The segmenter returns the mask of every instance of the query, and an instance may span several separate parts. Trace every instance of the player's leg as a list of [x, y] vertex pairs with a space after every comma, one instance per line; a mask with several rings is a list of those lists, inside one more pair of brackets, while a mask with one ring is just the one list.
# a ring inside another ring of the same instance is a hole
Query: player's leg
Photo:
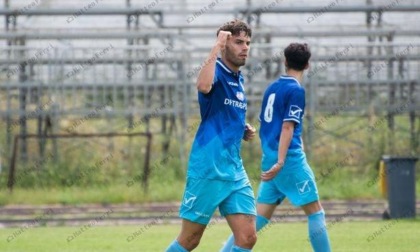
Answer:
[[272, 216], [274, 212], [276, 207], [282, 202], [285, 197], [277, 188], [274, 181], [280, 178], [275, 178], [270, 181], [263, 181], [260, 183], [258, 195], [257, 200], [257, 213], [256, 228], [257, 232], [264, 228], [269, 223]]
[[191, 251], [197, 247], [199, 243], [204, 231], [206, 227], [206, 225], [198, 224], [200, 223], [195, 223], [185, 219], [183, 219], [182, 222], [182, 226], [181, 231], [179, 235], [176, 240], [173, 241], [171, 245], [167, 248], [166, 252], [184, 252]]
[[269, 204], [257, 203], [257, 215], [256, 226], [257, 232], [259, 231], [270, 222], [270, 220], [277, 206], [277, 204]]
[[[275, 187], [273, 182], [267, 181], [269, 182], [261, 182], [259, 188], [257, 204], [256, 230], [257, 232], [267, 225], [277, 205], [284, 199], [284, 195], [280, 194]], [[227, 240], [222, 248], [219, 252], [230, 252], [232, 248], [235, 243], [235, 238], [233, 233]]]
[[[257, 206], [256, 228], [256, 233], [260, 230], [270, 222], [271, 221], [269, 221], [277, 205], [275, 204], [262, 204], [258, 203]], [[232, 248], [235, 243], [235, 238], [234, 234], [233, 234], [229, 236], [220, 252], [230, 252]]]
[[[313, 186], [313, 192], [316, 192], [317, 199], [314, 202], [315, 194], [316, 193], [308, 193], [307, 199], [302, 207], [305, 213], [308, 217], [308, 231], [309, 239], [313, 248], [315, 252], [330, 252], [331, 248], [327, 229], [325, 217], [325, 213], [319, 200], [318, 192], [316, 183], [314, 175], [309, 165], [306, 165], [305, 170], [309, 175], [310, 179], [310, 182]], [[305, 203], [309, 201], [311, 203]], [[309, 195], [313, 194], [313, 196]]]
[[273, 179], [269, 181], [261, 181], [259, 188], [257, 200], [257, 231], [261, 230], [265, 226], [269, 223], [272, 216], [274, 212], [276, 207], [285, 199], [285, 195], [281, 192], [277, 186], [277, 182], [282, 179], [282, 174], [280, 173]]
[[235, 243], [232, 247], [231, 251], [251, 251], [256, 242], [257, 237], [255, 227], [255, 215], [236, 214], [233, 214], [225, 216], [228, 223], [232, 231], [235, 238]]
[[219, 206], [220, 214], [225, 217], [232, 231], [235, 238], [234, 244], [231, 245], [228, 251], [251, 251], [257, 239], [256, 234], [255, 221], [256, 211], [254, 195], [252, 188], [247, 177], [244, 180], [236, 181], [230, 186], [234, 188], [231, 193]]
[[319, 201], [317, 201], [301, 206], [305, 213], [308, 217], [308, 228], [309, 238], [312, 246], [315, 252], [327, 252], [331, 251], [328, 233], [326, 226], [325, 217], [325, 213]]
[[[179, 235], [166, 250], [169, 252], [190, 251], [197, 247], [204, 231], [218, 205], [230, 194], [224, 190], [223, 191], [224, 182], [203, 179], [187, 178], [187, 181], [181, 206], [180, 207], [180, 217], [183, 218], [181, 231]], [[220, 192], [219, 194], [212, 193], [215, 191]]]
[[289, 152], [286, 161], [287, 169], [281, 171], [288, 176], [288, 183], [283, 183], [279, 185], [281, 191], [285, 193], [286, 197], [296, 206], [300, 206], [308, 217], [308, 233], [311, 244], [315, 252], [330, 252], [330, 244], [326, 227], [324, 210], [319, 202], [319, 197], [314, 175], [307, 162], [305, 154], [301, 151], [298, 150], [293, 152]]

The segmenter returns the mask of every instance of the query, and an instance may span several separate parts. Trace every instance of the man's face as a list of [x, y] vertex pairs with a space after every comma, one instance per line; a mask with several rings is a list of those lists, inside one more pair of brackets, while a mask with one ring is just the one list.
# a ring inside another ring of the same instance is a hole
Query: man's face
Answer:
[[235, 66], [238, 67], [245, 65], [249, 50], [250, 46], [250, 42], [251, 38], [243, 31], [241, 31], [239, 35], [235, 36], [231, 36], [227, 41], [226, 44], [225, 57], [227, 61], [228, 61]]

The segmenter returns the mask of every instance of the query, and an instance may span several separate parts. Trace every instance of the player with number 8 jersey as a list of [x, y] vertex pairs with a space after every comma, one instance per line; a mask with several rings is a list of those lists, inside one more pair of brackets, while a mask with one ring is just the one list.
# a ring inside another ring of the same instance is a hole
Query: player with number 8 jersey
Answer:
[[301, 139], [302, 127], [305, 104], [305, 90], [295, 78], [290, 76], [281, 76], [279, 79], [269, 86], [264, 95], [262, 106], [263, 110], [261, 111], [260, 118], [261, 127], [260, 128], [260, 135], [263, 153], [262, 162], [262, 170], [265, 171], [270, 169], [272, 165], [276, 163], [278, 158], [279, 141], [283, 122], [294, 122], [295, 124], [293, 135], [290, 143], [289, 150], [302, 149], [303, 145]]

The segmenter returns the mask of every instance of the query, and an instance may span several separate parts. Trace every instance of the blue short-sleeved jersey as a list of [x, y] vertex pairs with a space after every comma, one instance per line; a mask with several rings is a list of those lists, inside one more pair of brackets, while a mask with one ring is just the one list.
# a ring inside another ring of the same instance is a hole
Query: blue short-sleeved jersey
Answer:
[[223, 180], [236, 181], [246, 177], [246, 173], [244, 169], [240, 155], [241, 142], [245, 129], [245, 119], [247, 107], [247, 102], [244, 91], [242, 74], [233, 72], [219, 59], [217, 59], [214, 82], [211, 90], [208, 94], [198, 93], [198, 99], [200, 107], [201, 121], [193, 143], [190, 155], [187, 176], [195, 178], [218, 179]]
[[303, 117], [305, 106], [305, 90], [295, 78], [288, 76], [282, 76], [268, 87], [263, 97], [262, 108], [259, 119], [261, 123], [260, 132], [259, 131], [263, 153], [262, 162], [262, 166], [263, 170], [269, 169], [274, 164], [278, 161], [278, 155], [279, 141], [283, 122], [290, 121], [295, 122], [295, 126], [293, 136], [288, 150], [302, 148], [301, 136]]

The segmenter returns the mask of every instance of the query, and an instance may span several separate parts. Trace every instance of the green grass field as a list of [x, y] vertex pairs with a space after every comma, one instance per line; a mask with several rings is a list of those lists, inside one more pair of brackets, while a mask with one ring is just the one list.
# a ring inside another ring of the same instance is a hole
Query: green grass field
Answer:
[[[164, 251], [166, 247], [176, 236], [181, 225], [146, 225], [120, 226], [94, 226], [85, 228], [81, 226], [69, 227], [50, 227], [28, 228], [20, 231], [16, 228], [10, 228], [0, 229], [0, 251], [4, 252], [9, 251], [37, 251], [41, 252], [58, 251], [62, 252], [69, 251], [87, 251], [91, 252], [98, 251], [122, 251], [126, 252], [130, 251], [153, 252]], [[328, 226], [333, 251], [353, 252], [374, 252], [378, 251], [385, 252], [415, 252], [420, 251], [420, 220], [393, 220], [391, 221], [356, 222], [339, 222]], [[258, 242], [253, 251], [286, 251], [290, 252], [297, 251], [312, 251], [307, 238], [307, 228], [306, 223], [287, 223], [275, 224], [259, 234]], [[225, 222], [220, 222], [208, 227], [199, 246], [195, 251], [202, 252], [209, 251], [213, 252], [218, 250], [230, 232]]]
[[[28, 140], [28, 163], [17, 162], [14, 192], [10, 195], [6, 186], [8, 181], [10, 153], [6, 156], [5, 148], [0, 148], [0, 159], [4, 160], [0, 174], [0, 206], [11, 205], [22, 205], [57, 204], [74, 205], [95, 203], [103, 204], [137, 203], [179, 201], [182, 195], [186, 174], [188, 155], [200, 118], [190, 117], [186, 125], [186, 139], [183, 141], [185, 160], [180, 159], [181, 141], [178, 137], [161, 134], [154, 134], [150, 159], [149, 192], [142, 192], [141, 181], [146, 142], [144, 138], [131, 138], [123, 137], [112, 139], [57, 139], [57, 154], [51, 142], [47, 144], [45, 152], [47, 158], [41, 162], [38, 151], [40, 143], [35, 139]], [[420, 146], [415, 149], [410, 148], [411, 134], [405, 129], [409, 129], [408, 117], [400, 116], [396, 118], [396, 126], [399, 130], [395, 132], [394, 141], [389, 145], [389, 131], [383, 117], [375, 118], [374, 129], [370, 130], [367, 120], [352, 116], [320, 114], [314, 118], [315, 122], [324, 122], [312, 130], [314, 141], [311, 152], [308, 144], [308, 161], [317, 178], [322, 178], [317, 182], [320, 193], [321, 200], [336, 199], [354, 200], [361, 199], [377, 199], [382, 198], [378, 188], [378, 166], [381, 155], [390, 154], [401, 156], [418, 156]], [[251, 142], [244, 142], [242, 148], [242, 158], [255, 191], [259, 183], [261, 152], [259, 138], [257, 137]], [[110, 126], [106, 120], [88, 121], [79, 127], [80, 133], [95, 132], [121, 131], [126, 132], [126, 122], [117, 120]], [[151, 129], [159, 129], [161, 121], [159, 117], [151, 121]], [[6, 135], [4, 131], [0, 133], [0, 146], [6, 146]], [[320, 130], [324, 129], [338, 135], [348, 135], [348, 138], [337, 138]], [[168, 153], [162, 153], [163, 145], [167, 141], [172, 141]], [[416, 179], [416, 196], [420, 199], [420, 180]], [[144, 124], [135, 128], [134, 132], [144, 132]], [[36, 124], [32, 121], [29, 132], [36, 132]], [[417, 162], [416, 171], [420, 174], [420, 162]], [[62, 127], [66, 129], [68, 121], [64, 120]], [[258, 127], [259, 123], [255, 121], [251, 123]], [[361, 147], [354, 142], [360, 142]], [[18, 133], [17, 128], [14, 133]]]

